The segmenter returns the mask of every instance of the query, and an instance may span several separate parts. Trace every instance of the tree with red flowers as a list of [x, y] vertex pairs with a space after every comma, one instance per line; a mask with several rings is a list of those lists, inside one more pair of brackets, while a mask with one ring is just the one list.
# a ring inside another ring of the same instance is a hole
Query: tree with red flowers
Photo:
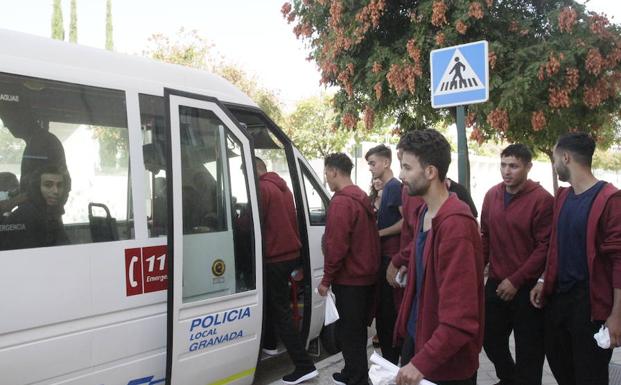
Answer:
[[375, 117], [394, 116], [405, 131], [417, 125], [453, 120], [449, 109], [433, 110], [430, 101], [429, 52], [434, 49], [481, 40], [489, 41], [490, 97], [489, 102], [468, 106], [467, 124], [472, 130], [471, 138], [478, 141], [499, 140], [524, 143], [549, 155], [559, 134], [575, 130], [590, 132], [604, 148], [616, 140], [616, 129], [621, 103], [621, 29], [602, 15], [588, 11], [583, 4], [573, 0], [361, 0], [356, 2], [341, 0], [293, 0], [282, 7], [283, 16], [293, 25], [293, 32], [307, 43], [311, 53], [309, 58], [319, 65], [323, 84], [339, 87], [335, 102], [341, 124], [352, 128], [362, 118], [371, 129]]

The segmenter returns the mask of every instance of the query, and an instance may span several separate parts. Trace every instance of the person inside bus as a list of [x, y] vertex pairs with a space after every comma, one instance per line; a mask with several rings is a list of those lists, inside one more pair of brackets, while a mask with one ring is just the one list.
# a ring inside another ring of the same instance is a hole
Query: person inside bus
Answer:
[[56, 136], [47, 130], [42, 128], [38, 121], [33, 118], [32, 111], [23, 107], [0, 105], [0, 118], [5, 126], [14, 137], [24, 140], [26, 144], [22, 155], [20, 179], [20, 187], [22, 191], [26, 191], [28, 184], [28, 178], [32, 176], [38, 168], [49, 165], [53, 165], [67, 169], [65, 153], [62, 143]]
[[8, 172], [0, 172], [0, 222], [2, 217], [7, 216], [16, 205], [15, 199], [19, 193], [19, 182], [15, 174]]
[[218, 216], [218, 183], [214, 177], [204, 165], [214, 160], [207, 156], [201, 147], [196, 148], [185, 148], [181, 150], [182, 162], [182, 195], [184, 212], [183, 215], [184, 221], [183, 225], [185, 234], [209, 232], [222, 230], [223, 224], [223, 218]]
[[268, 172], [264, 161], [255, 156], [257, 174], [259, 178], [259, 190], [261, 223], [264, 231], [264, 255], [266, 283], [265, 287], [266, 313], [266, 325], [263, 339], [265, 348], [262, 350], [267, 354], [276, 354], [277, 336], [282, 340], [295, 367], [293, 372], [283, 377], [282, 381], [286, 384], [297, 384], [315, 377], [318, 373], [311, 358], [305, 350], [301, 336], [293, 324], [288, 283], [292, 273], [299, 264], [301, 244], [293, 196], [286, 183], [276, 172]]
[[40, 168], [30, 179], [27, 188], [28, 200], [19, 204], [18, 208], [5, 217], [0, 226], [0, 249], [5, 250], [52, 246], [68, 244], [69, 240], [65, 232], [62, 217], [70, 188], [70, 178], [66, 169], [53, 165], [49, 165]]

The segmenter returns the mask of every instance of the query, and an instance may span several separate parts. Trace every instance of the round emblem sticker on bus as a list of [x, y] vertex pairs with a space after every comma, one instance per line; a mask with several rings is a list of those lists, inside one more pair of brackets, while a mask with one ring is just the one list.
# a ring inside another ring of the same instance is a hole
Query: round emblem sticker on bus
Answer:
[[226, 266], [223, 260], [219, 259], [218, 259], [213, 262], [212, 267], [212, 272], [216, 277], [220, 277], [224, 274], [226, 270]]

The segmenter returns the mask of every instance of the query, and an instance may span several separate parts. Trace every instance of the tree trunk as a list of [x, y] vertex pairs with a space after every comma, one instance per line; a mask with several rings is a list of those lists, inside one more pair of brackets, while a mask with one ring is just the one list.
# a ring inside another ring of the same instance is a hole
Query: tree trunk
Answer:
[[553, 151], [550, 149], [542, 149], [542, 151], [547, 154], [551, 162], [553, 187], [554, 194], [555, 196], [558, 189], [558, 176], [555, 170], [554, 166]]

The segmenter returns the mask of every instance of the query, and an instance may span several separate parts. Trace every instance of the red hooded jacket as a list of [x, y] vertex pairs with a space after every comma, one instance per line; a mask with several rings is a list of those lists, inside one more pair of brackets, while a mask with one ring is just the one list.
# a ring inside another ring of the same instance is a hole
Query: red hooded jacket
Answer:
[[[410, 362], [430, 381], [446, 381], [470, 378], [478, 368], [478, 360], [483, 340], [484, 314], [483, 260], [479, 229], [469, 207], [459, 200], [456, 195], [451, 194], [433, 219], [424, 248], [424, 280], [420, 295], [415, 343], [415, 355]], [[404, 338], [407, 333], [407, 325], [416, 288], [415, 250], [411, 256], [404, 299], [401, 305], [395, 328], [396, 338]], [[419, 215], [422, 211], [423, 205], [418, 211]], [[413, 228], [418, 229], [418, 222]]]
[[321, 285], [329, 286], [333, 284], [360, 286], [372, 285], [376, 283], [380, 262], [380, 241], [374, 212], [367, 196], [360, 188], [354, 185], [349, 185], [333, 195], [328, 210], [324, 238], [324, 273]]
[[407, 193], [408, 189], [407, 186], [403, 185], [402, 190], [402, 210], [403, 222], [400, 237], [400, 248], [398, 252], [392, 256], [391, 261], [394, 266], [398, 268], [405, 265], [407, 266], [412, 250], [412, 243], [414, 231], [414, 226], [417, 219], [416, 214], [419, 208], [424, 204], [424, 200], [418, 196], [411, 196]]
[[544, 268], [552, 222], [552, 214], [554, 202], [553, 196], [537, 183], [527, 180], [521, 191], [514, 195], [506, 208], [504, 204], [505, 184], [501, 183], [491, 188], [485, 196], [482, 208], [481, 219], [481, 231], [483, 251], [485, 264], [490, 263], [490, 277], [500, 281], [507, 277], [514, 287], [519, 289], [525, 282], [534, 283], [540, 276]]
[[294, 203], [293, 196], [286, 183], [279, 175], [273, 172], [267, 172], [259, 177], [260, 198], [261, 202], [260, 209], [263, 229], [265, 262], [270, 263], [282, 262], [298, 258], [300, 254], [301, 245]]
[[[604, 321], [609, 317], [612, 310], [613, 300], [613, 288], [621, 289], [621, 193], [611, 183], [606, 183], [593, 201], [587, 221], [586, 247], [589, 276], [591, 312], [592, 320]], [[569, 188], [559, 188], [555, 201], [553, 219], [553, 223], [544, 277], [544, 295], [548, 296], [554, 292], [558, 269], [558, 250], [557, 227], [560, 212], [570, 190]]]

